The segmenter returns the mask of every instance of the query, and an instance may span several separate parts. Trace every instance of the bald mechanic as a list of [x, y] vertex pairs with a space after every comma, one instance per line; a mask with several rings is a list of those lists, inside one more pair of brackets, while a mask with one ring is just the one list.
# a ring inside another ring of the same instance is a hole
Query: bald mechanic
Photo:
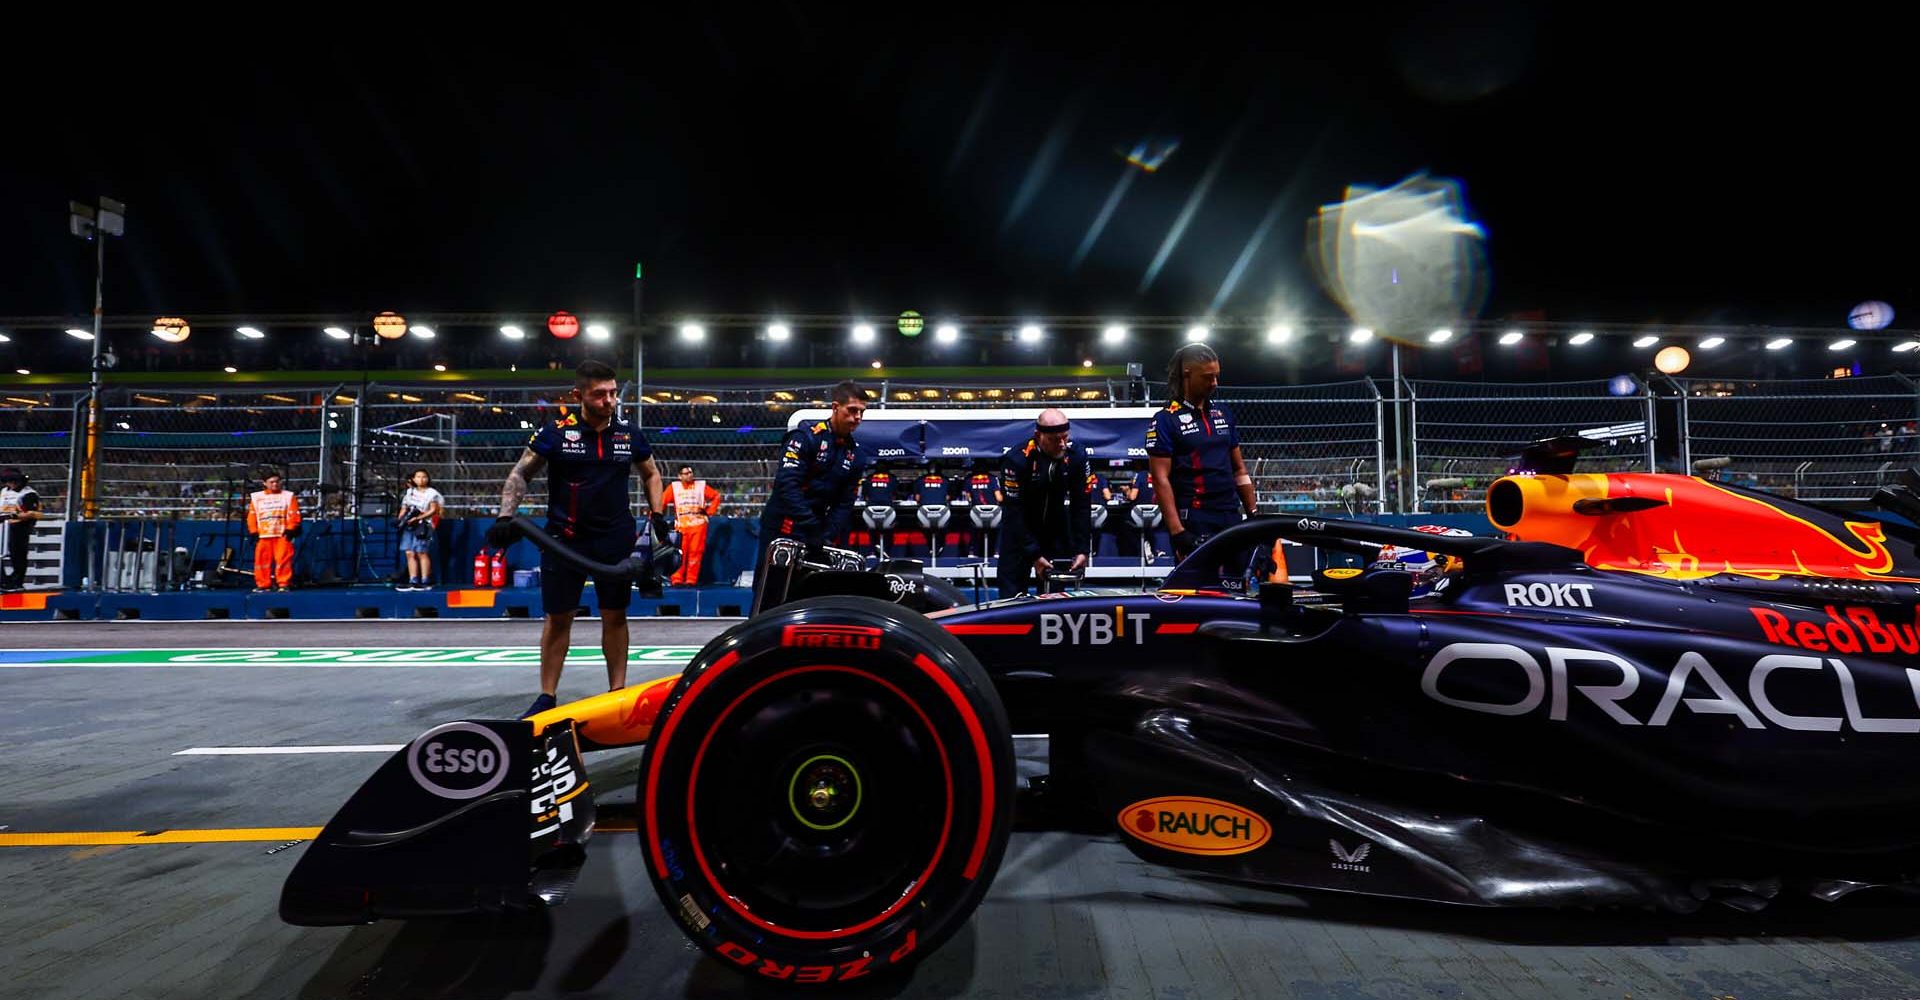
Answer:
[[1087, 565], [1091, 531], [1091, 478], [1086, 450], [1070, 441], [1070, 422], [1063, 410], [1052, 408], [1040, 412], [1030, 439], [1003, 455], [1000, 477], [1003, 496], [998, 572], [999, 595], [1004, 598], [1025, 594], [1031, 577], [1044, 579], [1058, 571], [1077, 573]]
[[[663, 515], [663, 483], [647, 442], [633, 424], [617, 417], [618, 382], [615, 370], [603, 362], [587, 359], [575, 369], [578, 411], [539, 426], [504, 483], [496, 523], [487, 531], [487, 544], [504, 549], [517, 535], [510, 522], [535, 477], [545, 469], [550, 487], [546, 531], [589, 559], [603, 563], [621, 563], [632, 551], [638, 532], [629, 497], [629, 477], [635, 469], [640, 473], [657, 538], [664, 538], [670, 528]], [[528, 717], [553, 708], [586, 575], [556, 560], [543, 560], [541, 587], [545, 613], [540, 648], [540, 693], [523, 715]], [[602, 644], [610, 691], [625, 687], [628, 662], [628, 619], [633, 587], [631, 578], [595, 578], [595, 589], [602, 622]]]

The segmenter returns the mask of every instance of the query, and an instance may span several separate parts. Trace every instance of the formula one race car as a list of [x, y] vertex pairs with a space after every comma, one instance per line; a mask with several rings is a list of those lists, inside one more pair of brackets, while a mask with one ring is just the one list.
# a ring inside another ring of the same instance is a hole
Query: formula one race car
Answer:
[[[663, 904], [700, 948], [753, 976], [807, 983], [840, 982], [910, 965], [955, 932], [985, 894], [1003, 855], [1018, 790], [1011, 733], [1049, 733], [1050, 773], [1034, 803], [1085, 807], [1142, 859], [1214, 878], [1468, 904], [1758, 908], [1783, 891], [1834, 900], [1865, 888], [1907, 888], [1920, 866], [1920, 793], [1902, 782], [1920, 735], [1920, 532], [1906, 525], [1674, 474], [1574, 474], [1569, 466], [1497, 480], [1486, 499], [1499, 539], [1307, 517], [1250, 519], [1207, 540], [1152, 593], [1066, 593], [923, 613], [869, 596], [814, 596], [770, 607], [711, 641], [679, 676], [567, 704], [527, 721], [465, 720], [430, 729], [385, 764], [326, 827], [286, 883], [280, 911], [293, 924], [333, 924], [490, 909], [563, 899], [594, 825], [581, 751], [646, 744], [636, 808], [645, 866]], [[1363, 565], [1314, 571], [1311, 587], [1286, 583], [1281, 540], [1362, 555]], [[1880, 506], [1910, 518], [1920, 510], [1915, 481], [1881, 492]], [[1420, 598], [1403, 552], [1428, 553]]]

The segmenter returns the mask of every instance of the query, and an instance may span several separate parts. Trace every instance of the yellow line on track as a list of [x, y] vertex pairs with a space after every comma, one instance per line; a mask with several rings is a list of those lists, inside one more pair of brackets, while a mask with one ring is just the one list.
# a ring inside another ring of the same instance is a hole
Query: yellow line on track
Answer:
[[[321, 831], [321, 827], [285, 827], [279, 828], [190, 829], [172, 829], [148, 831], [96, 831], [21, 833], [16, 832], [0, 833], [0, 847], [80, 847], [118, 845], [185, 844], [234, 842], [281, 842], [314, 839]], [[638, 828], [630, 819], [595, 824], [596, 832], [633, 832]]]

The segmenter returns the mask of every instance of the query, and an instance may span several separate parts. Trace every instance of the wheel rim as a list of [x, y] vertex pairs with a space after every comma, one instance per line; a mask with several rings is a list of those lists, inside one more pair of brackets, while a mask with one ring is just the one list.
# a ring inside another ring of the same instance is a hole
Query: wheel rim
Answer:
[[796, 768], [789, 783], [789, 804], [795, 818], [810, 830], [829, 833], [843, 826], [858, 812], [864, 790], [857, 768], [844, 758], [830, 754], [815, 754]]
[[894, 685], [856, 668], [821, 666], [787, 671], [742, 693], [721, 713], [704, 739], [687, 794], [696, 853], [725, 902], [770, 929], [828, 935], [885, 918], [920, 890], [944, 850], [953, 814], [952, 779], [940, 738], [923, 712]]

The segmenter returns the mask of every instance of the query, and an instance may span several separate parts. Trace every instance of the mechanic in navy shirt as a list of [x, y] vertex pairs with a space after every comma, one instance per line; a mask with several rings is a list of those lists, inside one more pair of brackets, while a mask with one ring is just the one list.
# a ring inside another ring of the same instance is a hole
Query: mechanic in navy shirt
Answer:
[[812, 548], [824, 545], [836, 516], [849, 508], [865, 462], [853, 439], [867, 406], [864, 391], [850, 379], [835, 386], [832, 393], [833, 408], [830, 418], [794, 429], [786, 437], [771, 496], [763, 509], [760, 525], [762, 550], [755, 574], [754, 608], [759, 609], [767, 580], [768, 554], [775, 538], [795, 538]]
[[1218, 386], [1221, 366], [1216, 351], [1202, 343], [1190, 343], [1175, 352], [1168, 366], [1170, 403], [1155, 415], [1146, 434], [1146, 450], [1156, 498], [1177, 559], [1183, 559], [1208, 537], [1257, 513], [1256, 495], [1240, 451], [1236, 425], [1226, 409], [1210, 399]]
[[[618, 382], [614, 369], [601, 361], [586, 360], [575, 369], [578, 411], [539, 426], [504, 484], [496, 525], [488, 531], [488, 543], [502, 548], [515, 537], [510, 520], [528, 491], [530, 480], [545, 468], [550, 488], [546, 530], [589, 559], [604, 563], [620, 563], [631, 553], [638, 533], [629, 498], [629, 476], [639, 469], [657, 539], [671, 530], [663, 515], [663, 483], [647, 442], [633, 424], [617, 416]], [[545, 614], [541, 641], [540, 694], [524, 715], [529, 716], [553, 708], [585, 579], [583, 572], [558, 562], [543, 560], [541, 587]], [[633, 580], [595, 577], [596, 596], [602, 619], [602, 647], [607, 666], [609, 691], [625, 687], [629, 641], [627, 610], [631, 603]]]
[[1046, 577], [1054, 571], [1057, 561], [1071, 560], [1065, 572], [1077, 573], [1087, 566], [1091, 524], [1088, 458], [1084, 448], [1071, 442], [1068, 416], [1060, 409], [1047, 409], [1039, 413], [1032, 438], [1003, 455], [1000, 477], [1004, 498], [998, 561], [999, 595], [1004, 598], [1025, 594], [1030, 576]]

